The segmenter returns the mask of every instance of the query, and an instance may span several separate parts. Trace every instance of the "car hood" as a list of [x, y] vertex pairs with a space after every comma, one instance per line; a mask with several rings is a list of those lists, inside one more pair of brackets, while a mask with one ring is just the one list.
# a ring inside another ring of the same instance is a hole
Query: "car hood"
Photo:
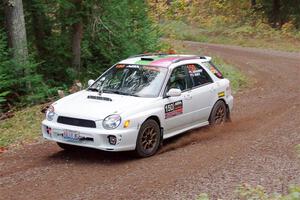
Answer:
[[[132, 109], [150, 102], [154, 100], [151, 98], [146, 98], [113, 94], [109, 94], [105, 93], [100, 96], [105, 97], [111, 99], [111, 101], [100, 99], [94, 99], [94, 97], [100, 97], [97, 92], [86, 91], [84, 90], [63, 98], [54, 103], [53, 105], [55, 109], [55, 113], [61, 116], [80, 118], [95, 120], [101, 120], [109, 115], [114, 114], [121, 114], [127, 110], [132, 110]], [[87, 97], [92, 96], [92, 99]]]

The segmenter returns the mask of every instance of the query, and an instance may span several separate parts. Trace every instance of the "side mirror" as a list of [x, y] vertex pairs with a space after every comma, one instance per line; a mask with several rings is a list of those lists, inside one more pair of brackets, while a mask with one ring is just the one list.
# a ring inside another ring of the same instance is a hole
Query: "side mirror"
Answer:
[[90, 87], [95, 81], [91, 79], [91, 80], [88, 81], [88, 86]]
[[181, 96], [181, 90], [180, 89], [172, 88], [165, 94], [169, 97], [174, 97]]

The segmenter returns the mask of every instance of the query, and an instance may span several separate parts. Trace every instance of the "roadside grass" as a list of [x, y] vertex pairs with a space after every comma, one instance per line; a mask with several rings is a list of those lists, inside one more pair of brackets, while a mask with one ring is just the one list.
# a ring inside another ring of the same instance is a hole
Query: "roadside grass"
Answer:
[[249, 82], [249, 81], [245, 75], [239, 70], [233, 66], [227, 63], [219, 57], [214, 57], [212, 58], [214, 63], [222, 73], [224, 76], [226, 78], [230, 80], [230, 84], [234, 93], [248, 86]]
[[15, 146], [29, 142], [31, 142], [38, 138], [41, 134], [41, 122], [44, 116], [40, 110], [42, 105], [37, 105], [30, 107], [14, 112], [14, 117], [4, 120], [0, 121], [0, 147], [7, 147], [11, 145]]
[[300, 158], [300, 144], [297, 144], [299, 145], [295, 145], [297, 146], [295, 147], [298, 155]]
[[167, 21], [159, 25], [163, 33], [164, 37], [173, 39], [194, 41], [208, 43], [226, 44], [242, 46], [247, 47], [253, 47], [286, 51], [299, 52], [300, 50], [300, 32], [291, 33], [289, 32], [271, 29], [271, 28], [263, 25], [259, 25], [255, 26], [245, 25], [238, 27], [221, 25], [212, 27], [198, 27], [194, 25], [189, 25], [181, 21]]
[[[281, 194], [277, 193], [269, 194], [266, 192], [265, 188], [259, 185], [255, 187], [253, 187], [247, 184], [243, 184], [237, 188], [235, 192], [236, 196], [236, 199], [243, 200], [299, 200], [300, 198], [300, 186], [298, 186], [294, 185], [289, 187], [288, 192], [286, 195]], [[197, 200], [210, 200], [209, 195], [205, 193], [201, 193], [196, 199]]]
[[250, 185], [246, 184], [243, 185], [238, 187], [238, 188], [236, 191], [236, 193], [238, 197], [238, 199], [243, 200], [253, 199], [264, 200], [299, 200], [300, 198], [300, 186], [293, 185], [289, 187], [288, 192], [286, 195], [281, 194], [277, 193], [269, 194], [266, 192], [265, 188], [259, 185], [255, 187], [251, 187]]

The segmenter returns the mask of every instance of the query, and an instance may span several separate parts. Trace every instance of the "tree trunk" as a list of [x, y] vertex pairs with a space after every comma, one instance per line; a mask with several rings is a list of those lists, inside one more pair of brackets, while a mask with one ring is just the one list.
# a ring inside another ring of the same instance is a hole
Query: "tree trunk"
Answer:
[[80, 71], [81, 61], [81, 45], [83, 30], [83, 26], [81, 21], [77, 23], [72, 25], [72, 33], [73, 31], [72, 40], [72, 65], [75, 70], [76, 68], [77, 73], [81, 72]]
[[273, 0], [273, 5], [272, 12], [273, 20], [272, 18], [273, 23], [273, 27], [277, 28], [281, 27], [281, 22], [280, 17], [281, 19], [280, 6], [281, 8], [280, 0]]
[[34, 41], [36, 47], [38, 52], [39, 57], [44, 58], [47, 53], [47, 49], [45, 46], [45, 39], [51, 35], [51, 28], [47, 22], [45, 14], [40, 8], [36, 6], [36, 2], [32, 0], [28, 0], [29, 9], [32, 15], [32, 21], [31, 25], [33, 30], [35, 40]]
[[83, 0], [73, 0], [74, 6], [75, 4], [75, 9], [74, 14], [77, 15], [76, 23], [72, 24], [72, 67], [78, 72], [76, 73], [80, 73], [81, 61], [81, 44], [83, 33], [83, 26], [81, 17], [77, 13], [81, 11], [82, 1]]
[[256, 6], [256, 0], [251, 0], [251, 8], [255, 8]]
[[25, 23], [22, 0], [6, 0], [5, 5], [6, 26], [8, 35], [8, 43], [10, 48], [12, 48], [13, 52], [13, 57], [16, 61], [20, 63], [24, 63], [27, 61], [28, 57], [27, 41], [26, 34]]

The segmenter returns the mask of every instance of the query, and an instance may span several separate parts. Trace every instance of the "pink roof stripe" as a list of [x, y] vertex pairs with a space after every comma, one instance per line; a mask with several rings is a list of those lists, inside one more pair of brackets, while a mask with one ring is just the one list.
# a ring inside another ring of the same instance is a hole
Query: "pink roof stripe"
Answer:
[[178, 59], [182, 57], [175, 56], [173, 57], [164, 58], [151, 62], [150, 65], [155, 66], [167, 67], [171, 64], [172, 64], [173, 61]]

